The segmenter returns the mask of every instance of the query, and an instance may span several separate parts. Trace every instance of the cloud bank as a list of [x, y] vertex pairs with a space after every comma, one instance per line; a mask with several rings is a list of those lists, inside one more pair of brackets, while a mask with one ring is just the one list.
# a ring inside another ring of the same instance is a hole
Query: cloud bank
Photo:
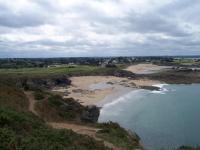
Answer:
[[49, 0], [0, 0], [0, 57], [60, 57], [83, 56], [134, 56], [157, 55], [200, 55], [200, 0], [194, 0], [120, 0], [59, 0], [55, 1]]

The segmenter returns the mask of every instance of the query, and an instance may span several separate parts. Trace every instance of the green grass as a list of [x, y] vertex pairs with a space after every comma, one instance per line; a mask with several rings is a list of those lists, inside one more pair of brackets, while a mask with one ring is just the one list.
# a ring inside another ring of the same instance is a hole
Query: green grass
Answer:
[[196, 61], [195, 59], [175, 59], [173, 63], [179, 65], [184, 65], [188, 66], [195, 65], [200, 65], [200, 61]]
[[73, 68], [67, 67], [60, 67], [44, 68], [28, 68], [12, 69], [0, 69], [0, 74], [33, 74], [31, 75], [38, 74], [50, 74], [65, 73], [69, 73], [69, 74], [71, 73], [78, 72], [91, 71], [97, 68], [98, 67], [84, 66], [78, 66]]
[[59, 74], [76, 75], [83, 74], [87, 75], [88, 74], [95, 74], [99, 73], [104, 72], [104, 73], [108, 71], [116, 70], [116, 68], [105, 68], [94, 66], [77, 66], [75, 67], [61, 67], [43, 68], [30, 68], [12, 69], [0, 69], [0, 75], [32, 75], [30, 76], [38, 75], [42, 75]]

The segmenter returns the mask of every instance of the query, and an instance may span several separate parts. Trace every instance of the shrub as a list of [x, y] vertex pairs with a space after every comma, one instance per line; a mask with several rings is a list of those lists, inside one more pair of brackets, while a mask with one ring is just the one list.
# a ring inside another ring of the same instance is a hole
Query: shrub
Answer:
[[43, 92], [39, 91], [35, 91], [34, 94], [35, 101], [36, 100], [43, 100], [45, 98], [45, 94]]
[[16, 140], [17, 141], [15, 133], [13, 131], [6, 128], [0, 128], [0, 149], [16, 149], [17, 144]]
[[130, 150], [136, 149], [137, 148], [141, 148], [139, 142], [140, 138], [139, 140], [138, 136], [127, 132], [126, 130], [119, 126], [119, 124], [111, 122], [107, 122], [109, 123], [104, 123], [97, 125], [103, 130], [99, 130], [98, 132], [98, 136], [114, 144], [115, 145], [117, 145], [123, 149]]
[[47, 150], [45, 149], [51, 150], [55, 150], [59, 149], [66, 150], [73, 150], [77, 149], [86, 150], [105, 150], [107, 149], [103, 144], [102, 142], [98, 142], [91, 138], [87, 136], [77, 134], [74, 132], [70, 130], [60, 130], [51, 128], [48, 126], [41, 120], [32, 114], [30, 113], [22, 113], [11, 110], [10, 109], [0, 108], [0, 149], [10, 150], [13, 149], [36, 150], [35, 149]]

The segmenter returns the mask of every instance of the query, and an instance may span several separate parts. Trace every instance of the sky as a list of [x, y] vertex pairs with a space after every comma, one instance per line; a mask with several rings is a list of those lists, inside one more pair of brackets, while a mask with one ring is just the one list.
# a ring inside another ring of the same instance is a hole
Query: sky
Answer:
[[200, 0], [14, 0], [0, 0], [0, 58], [15, 57], [58, 57], [113, 56], [140, 56], [179, 55], [200, 55]]

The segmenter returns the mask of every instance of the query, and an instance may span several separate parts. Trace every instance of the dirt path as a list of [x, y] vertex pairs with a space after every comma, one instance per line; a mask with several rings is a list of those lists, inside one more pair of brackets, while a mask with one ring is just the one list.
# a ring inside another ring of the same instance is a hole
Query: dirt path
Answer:
[[37, 113], [38, 112], [34, 110], [36, 109], [34, 109], [36, 101], [33, 95], [33, 92], [29, 92], [25, 91], [24, 92], [27, 97], [29, 101], [29, 111], [33, 113], [38, 116], [40, 115]]
[[[61, 123], [51, 122], [47, 122], [47, 124], [56, 129], [69, 129], [79, 134], [87, 135], [93, 138], [98, 141], [103, 141], [103, 142], [105, 146], [114, 150], [122, 150], [111, 143], [103, 140], [103, 139], [97, 137], [96, 134], [100, 129], [87, 126], [75, 124], [69, 123]], [[29, 101], [29, 111], [33, 113], [38, 116], [39, 116], [39, 115], [35, 109], [34, 108], [36, 101], [34, 98], [33, 93], [34, 92], [30, 92], [24, 91], [24, 92], [27, 97]]]
[[86, 126], [75, 124], [65, 123], [61, 123], [49, 122], [48, 124], [54, 128], [61, 129], [65, 128], [73, 130], [73, 131], [78, 133], [81, 134], [86, 134], [92, 137], [95, 137], [96, 132], [100, 130], [101, 129]]
[[49, 122], [48, 124], [54, 128], [59, 129], [70, 129], [75, 132], [79, 134], [87, 135], [93, 138], [98, 141], [103, 141], [105, 146], [106, 146], [114, 150], [122, 150], [111, 143], [106, 141], [105, 141], [102, 139], [96, 136], [97, 131], [102, 130], [100, 129], [87, 126], [80, 125], [67, 123], [61, 123]]

